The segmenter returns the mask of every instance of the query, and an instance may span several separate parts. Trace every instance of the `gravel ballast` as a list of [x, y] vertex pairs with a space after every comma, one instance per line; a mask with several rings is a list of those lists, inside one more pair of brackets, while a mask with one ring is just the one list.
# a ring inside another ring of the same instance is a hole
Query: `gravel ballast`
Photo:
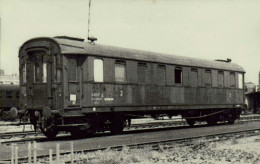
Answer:
[[184, 146], [180, 147], [178, 146], [169, 148], [165, 147], [160, 147], [159, 150], [152, 150], [150, 146], [143, 149], [129, 149], [128, 147], [124, 147], [122, 151], [117, 151], [109, 149], [102, 151], [94, 152], [83, 154], [77, 154], [75, 159], [79, 159], [76, 163], [101, 164], [108, 163], [113, 164], [130, 163], [147, 164], [153, 163], [157, 164], [170, 163], [189, 163], [196, 164], [201, 163], [212, 164], [235, 163], [253, 163], [255, 164], [260, 163], [260, 136], [255, 136], [246, 138], [236, 139], [234, 138], [229, 140], [215, 143], [209, 142], [205, 139], [200, 139], [192, 143], [188, 146]]

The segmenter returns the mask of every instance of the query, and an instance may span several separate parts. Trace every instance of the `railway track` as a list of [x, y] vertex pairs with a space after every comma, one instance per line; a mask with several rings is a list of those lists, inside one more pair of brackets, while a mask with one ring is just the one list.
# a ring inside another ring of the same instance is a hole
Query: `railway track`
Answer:
[[26, 125], [30, 125], [30, 123], [28, 122], [21, 123], [20, 121], [7, 122], [1, 121], [0, 124], [0, 128], [4, 126], [17, 126]]
[[[165, 128], [182, 128], [189, 127], [186, 122], [185, 120], [179, 119], [173, 119], [175, 120], [168, 119], [164, 119], [162, 120], [155, 120], [150, 122], [142, 123], [134, 123], [129, 127], [125, 127], [124, 132], [127, 133], [141, 132], [147, 130], [152, 131], [161, 130], [165, 130]], [[13, 143], [20, 144], [28, 142], [37, 141], [45, 141], [46, 137], [40, 132], [30, 131], [24, 131], [22, 132], [16, 132], [0, 133], [0, 140], [1, 144], [4, 144], [9, 145]], [[242, 117], [235, 123], [240, 124], [252, 121], [260, 121], [260, 116], [252, 116], [250, 117]], [[71, 133], [65, 132], [60, 132], [58, 137], [69, 137]], [[194, 125], [200, 126], [207, 125], [206, 123], [202, 122], [203, 123], [198, 123]], [[98, 136], [107, 135], [108, 133], [107, 131], [106, 133], [102, 133], [98, 134]]]
[[[260, 134], [259, 129], [260, 131], [260, 128], [255, 128], [243, 129], [239, 130], [235, 129], [230, 131], [212, 132], [207, 133], [209, 134], [201, 134], [189, 137], [185, 136], [186, 137], [179, 137], [171, 139], [165, 139], [157, 138], [157, 140], [147, 141], [136, 141], [135, 143], [125, 144], [116, 144], [112, 146], [103, 146], [96, 148], [90, 148], [78, 150], [74, 150], [74, 154], [87, 153], [98, 151], [102, 151], [108, 149], [108, 148], [114, 150], [119, 151], [123, 149], [124, 147], [128, 147], [130, 149], [141, 149], [145, 147], [149, 147], [153, 150], [159, 150], [163, 148], [169, 148], [179, 146], [187, 146], [191, 145], [196, 141], [200, 139], [207, 140], [207, 142], [216, 142], [228, 140], [230, 139], [246, 137], [259, 135]], [[48, 164], [49, 158], [48, 160], [49, 154], [44, 154], [46, 155], [41, 155], [37, 157], [38, 160], [47, 162]], [[60, 156], [68, 155], [71, 153], [68, 151], [64, 152], [60, 152]], [[19, 162], [27, 162], [27, 157], [19, 158]], [[66, 163], [70, 163], [70, 159], [64, 162]], [[56, 158], [56, 154], [53, 154], [54, 159]], [[91, 161], [91, 158], [87, 160]]]

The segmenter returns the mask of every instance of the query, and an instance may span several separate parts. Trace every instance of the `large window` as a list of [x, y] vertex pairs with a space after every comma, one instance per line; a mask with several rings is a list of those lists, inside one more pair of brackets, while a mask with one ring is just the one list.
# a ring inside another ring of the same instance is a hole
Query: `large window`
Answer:
[[175, 70], [175, 83], [177, 84], [181, 84], [182, 82], [182, 68], [180, 67], [176, 67]]
[[104, 78], [103, 71], [104, 73], [103, 66], [103, 60], [101, 59], [94, 59], [94, 82], [103, 82], [103, 76]]
[[157, 76], [156, 80], [157, 84], [161, 85], [165, 85], [165, 80], [166, 82], [165, 78], [166, 80], [166, 66], [164, 65], [159, 65], [161, 64], [157, 65]]
[[235, 73], [234, 72], [230, 72], [229, 79], [229, 86], [231, 87], [235, 87]]
[[115, 81], [118, 82], [126, 82], [126, 63], [125, 61], [117, 60], [115, 62]]
[[47, 63], [48, 62], [44, 61], [44, 55], [40, 54], [42, 53], [40, 53], [35, 52], [37, 53], [31, 54], [30, 60], [33, 62], [33, 74], [34, 82], [39, 83], [46, 83], [47, 81]]
[[205, 76], [204, 80], [205, 86], [211, 86], [212, 85], [212, 81], [211, 70], [205, 70]]
[[224, 85], [224, 72], [222, 71], [218, 71], [217, 78], [217, 83], [218, 87], [223, 87]]
[[147, 84], [148, 80], [147, 69], [148, 71], [147, 67], [147, 63], [139, 62], [137, 66], [137, 79], [139, 84]]

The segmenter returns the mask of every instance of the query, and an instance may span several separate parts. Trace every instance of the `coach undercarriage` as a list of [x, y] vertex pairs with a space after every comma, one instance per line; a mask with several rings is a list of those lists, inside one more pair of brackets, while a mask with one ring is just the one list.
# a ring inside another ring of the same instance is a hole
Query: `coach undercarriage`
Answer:
[[235, 120], [239, 118], [241, 112], [240, 108], [228, 109], [223, 109], [219, 110], [215, 109], [199, 110], [183, 110], [169, 111], [165, 110], [157, 111], [123, 112], [103, 113], [94, 113], [82, 114], [71, 116], [61, 115], [58, 113], [54, 113], [48, 108], [44, 108], [42, 111], [38, 110], [30, 113], [31, 124], [32, 123], [36, 129], [40, 129], [43, 133], [43, 134], [49, 138], [53, 138], [57, 135], [59, 131], [66, 131], [70, 132], [73, 137], [84, 137], [92, 134], [98, 132], [111, 131], [112, 134], [120, 134], [123, 130], [126, 125], [130, 126], [131, 122], [131, 119], [144, 118], [150, 117], [156, 119], [161, 116], [167, 116], [170, 118], [173, 116], [181, 115], [192, 128], [196, 122], [202, 122], [206, 121], [208, 125], [216, 125], [220, 121], [226, 121], [230, 124], [233, 124]]

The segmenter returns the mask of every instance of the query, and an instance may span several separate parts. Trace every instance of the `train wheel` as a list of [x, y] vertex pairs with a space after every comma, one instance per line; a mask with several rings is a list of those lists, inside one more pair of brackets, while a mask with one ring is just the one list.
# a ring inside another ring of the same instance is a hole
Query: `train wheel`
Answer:
[[234, 124], [235, 120], [233, 117], [229, 117], [228, 122], [228, 124]]
[[16, 119], [18, 115], [18, 111], [16, 107], [12, 107], [12, 109], [11, 107], [8, 113], [8, 119], [13, 120], [15, 120]]
[[112, 134], [121, 134], [123, 131], [125, 124], [125, 120], [121, 117], [120, 117], [116, 119], [113, 119], [111, 125], [110, 130]]
[[42, 133], [48, 138], [51, 139], [55, 138], [58, 133], [57, 129], [55, 128], [41, 128]]
[[71, 133], [72, 138], [82, 138], [86, 137], [86, 135], [84, 131], [79, 130], [76, 128], [77, 129], [70, 130], [70, 135]]
[[209, 126], [213, 126], [217, 124], [217, 121], [214, 119], [209, 119], [208, 118], [207, 123]]
[[81, 138], [90, 137], [94, 132], [93, 131], [88, 129], [86, 130], [80, 130], [79, 128], [75, 128], [71, 130], [70, 129], [70, 133], [73, 139], [74, 138]]
[[53, 119], [49, 118], [50, 119], [47, 119], [43, 117], [42, 118], [40, 128], [42, 132], [46, 137], [51, 139], [55, 138], [58, 133], [57, 127], [54, 124]]
[[187, 125], [188, 123], [190, 127], [194, 127], [195, 121], [194, 119], [186, 119]]

